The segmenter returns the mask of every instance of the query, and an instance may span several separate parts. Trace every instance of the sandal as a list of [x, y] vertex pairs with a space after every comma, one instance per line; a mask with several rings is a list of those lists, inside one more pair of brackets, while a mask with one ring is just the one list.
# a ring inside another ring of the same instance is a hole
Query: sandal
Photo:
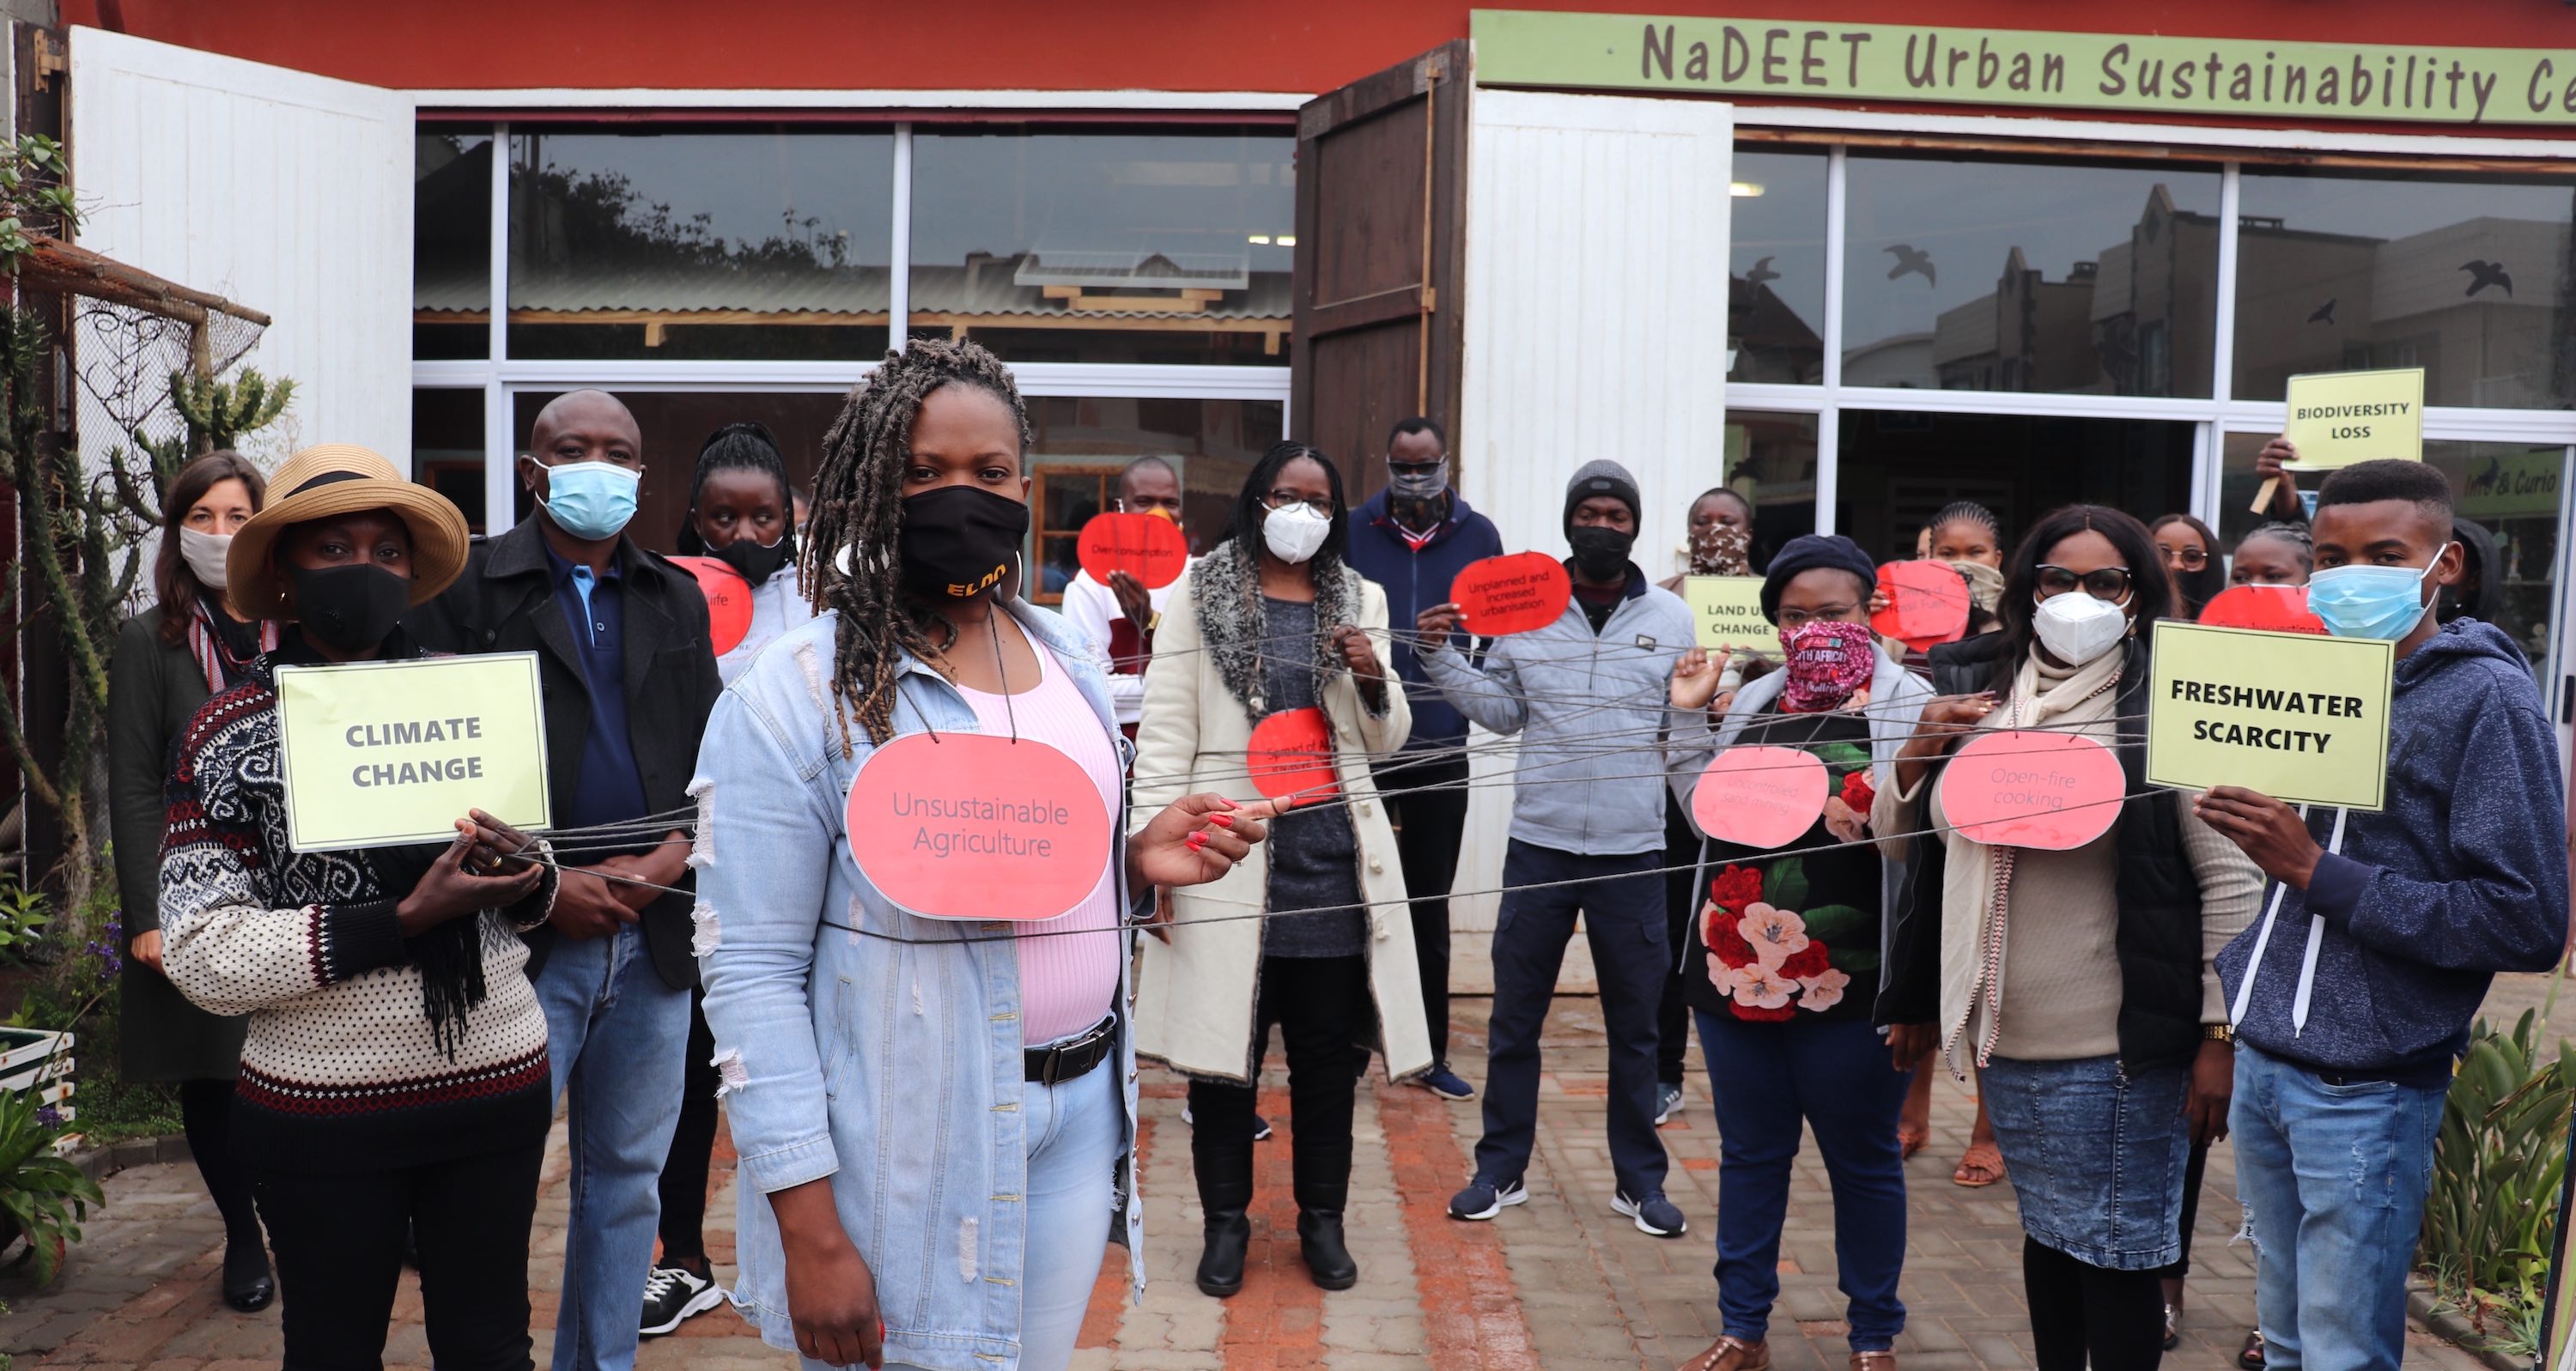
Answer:
[[2005, 1178], [2006, 1172], [2004, 1161], [1997, 1146], [1991, 1142], [1975, 1142], [1968, 1147], [1953, 1175], [1954, 1184], [1967, 1188], [1982, 1188], [1990, 1186]]
[[1900, 1146], [1901, 1160], [1909, 1159], [1928, 1145], [1930, 1135], [1928, 1124], [1904, 1121], [1898, 1125], [1897, 1136]]
[[1766, 1342], [1748, 1342], [1729, 1336], [1721, 1336], [1716, 1342], [1696, 1357], [1680, 1366], [1677, 1371], [1768, 1371], [1771, 1361]]
[[2235, 1363], [2246, 1371], [2262, 1371], [2265, 1366], [2265, 1343], [2260, 1329], [2249, 1331]]
[[2179, 1348], [2181, 1341], [2178, 1324], [2178, 1311], [2176, 1306], [2167, 1302], [2163, 1307], [2164, 1314], [2162, 1350], [2166, 1352], [2173, 1352]]

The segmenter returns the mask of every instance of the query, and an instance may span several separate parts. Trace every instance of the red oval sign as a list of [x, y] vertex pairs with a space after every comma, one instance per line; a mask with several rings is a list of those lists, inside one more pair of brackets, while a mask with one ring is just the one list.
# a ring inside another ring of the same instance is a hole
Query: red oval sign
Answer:
[[1453, 580], [1448, 598], [1459, 606], [1465, 632], [1481, 637], [1505, 636], [1547, 627], [1563, 615], [1571, 597], [1571, 583], [1563, 564], [1542, 552], [1526, 552], [1476, 560], [1460, 570]]
[[1712, 838], [1748, 847], [1767, 849], [1783, 847], [1805, 834], [1820, 818], [1830, 784], [1823, 759], [1798, 747], [1750, 746], [1723, 750], [1707, 765], [1693, 793], [1692, 812], [1702, 831]]
[[709, 606], [711, 636], [715, 655], [721, 657], [740, 644], [748, 632], [753, 618], [752, 589], [746, 580], [729, 565], [716, 558], [703, 556], [676, 556], [668, 559], [693, 574]]
[[2051, 731], [2013, 730], [1986, 734], [1961, 747], [1944, 768], [1940, 784], [1940, 802], [1947, 822], [1980, 844], [2062, 850], [2078, 848], [2104, 835], [2118, 818], [2126, 780], [2116, 754], [2094, 738]]
[[1251, 735], [1246, 758], [1253, 786], [1266, 798], [1288, 801], [1292, 805], [1316, 802], [1339, 794], [1339, 778], [1334, 763], [1334, 745], [1329, 720], [1320, 708], [1310, 707], [1273, 713], [1259, 721]]
[[1972, 598], [1967, 583], [1957, 570], [1939, 561], [1920, 560], [1887, 563], [1878, 568], [1877, 588], [1890, 603], [1871, 617], [1871, 627], [1884, 636], [1900, 639], [1917, 651], [1964, 636]]
[[2305, 587], [2249, 584], [2229, 588], [2210, 600], [2197, 619], [2203, 625], [2323, 635], [2328, 632], [2324, 622], [2306, 608]]
[[1105, 586], [1113, 572], [1125, 571], [1151, 590], [1177, 582], [1187, 565], [1189, 550], [1184, 532], [1172, 521], [1153, 514], [1110, 512], [1097, 515], [1084, 524], [1076, 544], [1080, 568]]
[[953, 732], [909, 734], [878, 748], [861, 767], [846, 799], [845, 820], [849, 849], [862, 874], [890, 901], [911, 913], [936, 919], [1042, 921], [1073, 911], [1099, 886], [1111, 855], [1111, 821], [1094, 780], [1066, 753], [1034, 739]]

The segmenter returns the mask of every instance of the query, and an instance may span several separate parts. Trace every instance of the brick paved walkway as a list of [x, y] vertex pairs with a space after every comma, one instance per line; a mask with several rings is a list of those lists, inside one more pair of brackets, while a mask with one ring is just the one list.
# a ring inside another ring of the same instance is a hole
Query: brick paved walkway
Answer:
[[[1663, 1133], [1674, 1162], [1670, 1192], [1693, 1222], [1688, 1237], [1659, 1242], [1610, 1212], [1598, 1011], [1590, 1000], [1565, 1000], [1554, 1014], [1530, 1202], [1487, 1225], [1448, 1221], [1444, 1202], [1466, 1176], [1478, 1112], [1409, 1088], [1363, 1087], [1349, 1232], [1364, 1278], [1354, 1290], [1323, 1294], [1307, 1280], [1296, 1254], [1284, 1078], [1273, 1076], [1263, 1102], [1280, 1135], [1263, 1146], [1252, 1261], [1243, 1292], [1219, 1303], [1192, 1287], [1198, 1225], [1178, 1078], [1149, 1073], [1144, 1128], [1150, 1289], [1141, 1307], [1123, 1299], [1123, 1260], [1108, 1259], [1074, 1365], [1082, 1371], [1199, 1371], [1276, 1368], [1600, 1371], [1671, 1367], [1713, 1338], [1718, 1314], [1710, 1269], [1718, 1144], [1695, 1049], [1687, 1112]], [[277, 1315], [236, 1316], [217, 1299], [220, 1227], [188, 1167], [152, 1166], [110, 1178], [108, 1206], [49, 1291], [1, 1278], [0, 1346], [22, 1366], [152, 1367], [159, 1371], [248, 1371], [277, 1365]], [[1968, 1192], [1948, 1180], [1972, 1118], [1968, 1097], [1945, 1080], [1936, 1095], [1933, 1144], [1909, 1164], [1911, 1227], [1904, 1291], [1911, 1323], [1898, 1348], [1907, 1371], [2029, 1366], [2019, 1270], [2019, 1232], [2009, 1185]], [[1798, 1162], [1772, 1344], [1782, 1371], [1845, 1366], [1826, 1179], [1811, 1147]], [[2252, 1314], [2250, 1251], [2227, 1243], [2234, 1226], [2232, 1158], [2214, 1154], [2201, 1211], [2183, 1350], [2164, 1363], [2181, 1371], [2227, 1368]], [[765, 1347], [723, 1308], [643, 1347], [642, 1368], [781, 1368], [794, 1360]], [[533, 1268], [540, 1365], [550, 1337], [563, 1243], [565, 1162], [559, 1126], [545, 1174]], [[708, 1238], [721, 1277], [732, 1269], [732, 1158], [721, 1146]], [[416, 1288], [407, 1281], [387, 1355], [389, 1366], [427, 1367]], [[1481, 1000], [1460, 1000], [1459, 1070], [1481, 1081]], [[2419, 1331], [2406, 1365], [2466, 1371], [2475, 1360]], [[2537, 1002], [2532, 986], [2500, 985], [2499, 1004]]]

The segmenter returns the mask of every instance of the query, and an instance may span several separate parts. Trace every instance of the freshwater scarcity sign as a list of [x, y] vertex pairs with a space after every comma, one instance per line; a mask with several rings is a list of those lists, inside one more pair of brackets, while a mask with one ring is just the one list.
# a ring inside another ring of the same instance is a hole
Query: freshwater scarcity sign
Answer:
[[476, 807], [524, 831], [550, 827], [545, 731], [536, 655], [526, 652], [281, 668], [274, 672], [281, 728], [290, 848], [301, 853], [452, 840], [455, 821]]
[[2394, 651], [2387, 641], [2236, 629], [2163, 621], [2154, 625], [2146, 768], [2150, 783], [2202, 791], [2221, 784], [2241, 786], [2281, 800], [2375, 810], [2383, 806]]
[[2196, 38], [2170, 35], [2082, 33], [1756, 19], [1474, 10], [1477, 81], [1489, 85], [1926, 102], [2228, 116], [2392, 120], [2463, 124], [2576, 125], [2576, 55], [2565, 49], [2471, 48]]

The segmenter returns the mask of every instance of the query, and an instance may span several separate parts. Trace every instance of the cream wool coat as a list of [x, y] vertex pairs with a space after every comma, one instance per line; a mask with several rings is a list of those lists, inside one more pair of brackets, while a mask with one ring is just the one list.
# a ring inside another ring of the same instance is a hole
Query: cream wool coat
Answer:
[[[1136, 1051], [1191, 1075], [1248, 1084], [1264, 923], [1244, 917], [1262, 909], [1266, 893], [1267, 849], [1257, 844], [1247, 859], [1214, 883], [1172, 892], [1175, 925], [1169, 943], [1143, 936], [1134, 1015]], [[1408, 905], [1392, 826], [1376, 793], [1370, 759], [1394, 753], [1410, 734], [1410, 713], [1401, 684], [1388, 660], [1386, 599], [1380, 587], [1357, 577], [1358, 626], [1370, 632], [1387, 686], [1385, 715], [1372, 718], [1348, 674], [1334, 674], [1320, 697], [1337, 745], [1337, 768], [1356, 836], [1362, 894], [1369, 903], [1367, 955], [1379, 1029], [1378, 1046], [1391, 1080], [1429, 1070], [1432, 1063]], [[1207, 570], [1203, 561], [1174, 590], [1148, 667], [1131, 808], [1132, 823], [1138, 827], [1182, 795], [1210, 790], [1239, 800], [1258, 798], [1245, 773], [1253, 721], [1222, 680], [1205, 640], [1191, 581]]]

